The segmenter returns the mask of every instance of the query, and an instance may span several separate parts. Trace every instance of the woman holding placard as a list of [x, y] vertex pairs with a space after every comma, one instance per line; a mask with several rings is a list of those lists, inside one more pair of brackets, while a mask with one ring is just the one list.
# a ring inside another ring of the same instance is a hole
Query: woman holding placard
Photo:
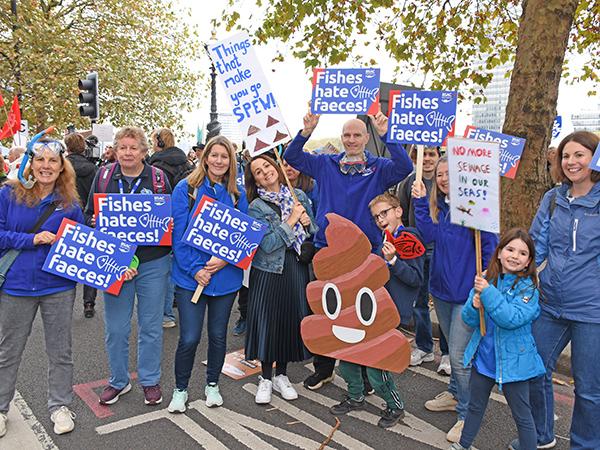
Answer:
[[[425, 243], [433, 242], [435, 246], [430, 265], [430, 289], [439, 323], [448, 341], [451, 369], [451, 379], [449, 390], [438, 395], [433, 399], [425, 403], [426, 408], [433, 411], [450, 411], [456, 409], [458, 416], [457, 422], [447, 434], [447, 439], [452, 442], [458, 442], [463, 428], [469, 400], [469, 390], [470, 368], [463, 366], [463, 354], [473, 331], [463, 322], [461, 316], [463, 307], [469, 295], [476, 272], [476, 256], [473, 231], [450, 222], [448, 161], [446, 157], [441, 157], [435, 166], [434, 181], [428, 202], [423, 181], [415, 181], [412, 188], [412, 195], [414, 199], [414, 210], [416, 223]], [[497, 239], [492, 233], [481, 232], [483, 268], [485, 268], [496, 247]]]
[[546, 261], [546, 267], [540, 272], [541, 314], [533, 327], [534, 338], [547, 370], [547, 374], [531, 383], [530, 399], [537, 430], [538, 448], [552, 448], [556, 442], [554, 432], [554, 407], [552, 375], [561, 352], [570, 342], [572, 371], [575, 384], [575, 400], [571, 428], [571, 449], [600, 449], [600, 359], [593, 354], [600, 346], [600, 214], [600, 171], [592, 170], [590, 165], [598, 151], [599, 137], [592, 132], [578, 131], [565, 137], [558, 146], [556, 172], [562, 184], [546, 193], [532, 224], [530, 231], [536, 245], [536, 264]]
[[[269, 157], [263, 154], [253, 159], [244, 177], [250, 203], [248, 214], [259, 221], [268, 224], [269, 228], [260, 245], [254, 258], [250, 275], [247, 326], [245, 353], [247, 359], [257, 359], [261, 361], [262, 370], [255, 399], [258, 404], [270, 403], [273, 388], [287, 400], [297, 399], [298, 395], [287, 377], [287, 363], [306, 360], [310, 357], [304, 346], [300, 333], [300, 322], [309, 313], [306, 298], [306, 286], [308, 282], [308, 263], [301, 261], [302, 245], [316, 229], [310, 203], [306, 194], [298, 189], [294, 189], [296, 199], [286, 184], [282, 169]], [[273, 363], [276, 363], [276, 374], [272, 377]]]
[[[205, 391], [207, 407], [222, 406], [223, 400], [218, 385], [219, 377], [225, 360], [227, 327], [232, 306], [237, 292], [242, 284], [243, 270], [183, 242], [184, 234], [202, 197], [207, 196], [219, 202], [245, 213], [248, 208], [245, 191], [236, 184], [236, 159], [232, 143], [224, 136], [216, 136], [207, 143], [197, 167], [187, 178], [179, 182], [173, 191], [172, 204], [174, 221], [173, 240], [174, 259], [172, 272], [180, 322], [180, 336], [175, 358], [175, 369], [176, 387], [168, 408], [169, 412], [185, 412], [188, 398], [187, 388], [194, 363], [196, 350], [200, 340], [205, 313], [207, 314], [208, 348], [208, 360]], [[204, 287], [197, 303], [192, 301], [195, 291], [199, 285]]]
[[48, 407], [56, 434], [68, 433], [74, 429], [73, 414], [68, 408], [73, 399], [73, 364], [71, 350], [71, 327], [76, 283], [41, 270], [64, 217], [79, 222], [84, 222], [75, 183], [75, 174], [71, 164], [63, 157], [64, 147], [57, 141], [39, 141], [33, 145], [30, 163], [24, 171], [25, 178], [32, 176], [35, 183], [31, 189], [27, 189], [18, 181], [11, 181], [0, 190], [0, 250], [3, 254], [0, 265], [4, 270], [7, 259], [14, 253], [19, 252], [8, 270], [1, 271], [5, 279], [0, 294], [0, 439], [6, 432], [8, 408], [14, 394], [19, 364], [38, 309], [41, 311], [49, 367], [48, 376]]

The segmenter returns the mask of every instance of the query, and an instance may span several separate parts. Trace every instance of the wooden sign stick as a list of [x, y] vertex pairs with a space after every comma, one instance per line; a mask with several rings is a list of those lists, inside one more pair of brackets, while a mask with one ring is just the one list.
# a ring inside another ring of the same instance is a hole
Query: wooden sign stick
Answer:
[[417, 145], [417, 151], [416, 172], [416, 176], [415, 180], [418, 181], [422, 181], [423, 166], [424, 150], [424, 146], [422, 145]]
[[287, 185], [290, 191], [295, 202], [297, 203], [299, 202], [294, 190], [294, 189], [284, 169], [283, 165], [283, 161], [278, 150], [278, 148], [276, 148], [274, 153], [275, 153], [277, 159], [284, 176]]
[[203, 285], [198, 284], [198, 285], [192, 297], [191, 302], [195, 304], [197, 303], [203, 291], [204, 287]]
[[[481, 238], [481, 234], [480, 230], [476, 229], [474, 231], [475, 242], [476, 258], [476, 268], [478, 276], [482, 276], [482, 261]], [[479, 308], [480, 326], [480, 332], [481, 336], [485, 336], [486, 332], [486, 329], [483, 304], [481, 304]], [[474, 294], [479, 297], [480, 293]]]

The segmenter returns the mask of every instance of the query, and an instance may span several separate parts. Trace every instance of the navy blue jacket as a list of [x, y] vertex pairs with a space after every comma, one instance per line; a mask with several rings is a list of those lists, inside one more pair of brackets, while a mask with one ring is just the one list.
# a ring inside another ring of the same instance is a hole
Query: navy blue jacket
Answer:
[[[325, 154], [315, 155], [302, 151], [307, 139], [299, 133], [289, 145], [285, 153], [285, 160], [297, 170], [312, 177], [318, 183], [319, 195], [316, 217], [316, 223], [319, 229], [315, 236], [314, 242], [316, 247], [321, 248], [327, 246], [324, 232], [328, 224], [325, 214], [332, 212], [338, 214], [354, 223], [363, 231], [370, 241], [373, 249], [377, 248], [382, 241], [381, 234], [370, 214], [368, 204], [374, 197], [383, 193], [389, 188], [404, 179], [413, 169], [412, 162], [403, 147], [399, 144], [386, 144], [393, 158], [376, 157], [367, 151], [366, 169], [363, 173], [350, 175], [341, 173], [339, 163], [345, 153], [334, 155]], [[385, 136], [380, 138], [385, 142]]]
[[[465, 302], [472, 287], [476, 271], [475, 247], [473, 230], [450, 222], [450, 211], [444, 197], [440, 196], [438, 200], [438, 224], [433, 222], [430, 215], [428, 198], [424, 197], [414, 200], [417, 227], [422, 236], [425, 243], [433, 242], [435, 246], [430, 265], [430, 281], [429, 290], [432, 296], [443, 301], [460, 304]], [[497, 235], [487, 232], [481, 232], [482, 254], [482, 262], [485, 269], [498, 243]]]
[[[400, 315], [401, 321], [401, 325], [406, 326], [409, 324], [413, 316], [413, 308], [420, 289], [424, 281], [423, 267], [425, 255], [412, 259], [401, 259], [397, 253], [397, 258], [394, 265], [387, 264], [390, 272], [390, 279], [385, 286], [396, 306]], [[421, 236], [415, 228], [404, 228], [401, 230], [411, 233], [421, 240]], [[383, 244], [378, 247], [376, 254], [383, 257], [382, 249]]]
[[[32, 208], [15, 200], [12, 185], [5, 185], [0, 190], [0, 251], [2, 255], [9, 249], [18, 249], [22, 250], [8, 271], [5, 282], [1, 289], [9, 295], [18, 296], [29, 296], [46, 295], [75, 288], [76, 283], [67, 279], [42, 271], [43, 265], [51, 247], [50, 245], [33, 245], [34, 234], [27, 232], [36, 222], [48, 205], [56, 199], [54, 193], [46, 197], [37, 205]], [[79, 204], [74, 204], [65, 210], [59, 205], [37, 232], [48, 231], [56, 234], [64, 217], [80, 223], [84, 223], [84, 217]]]
[[[569, 186], [565, 184], [554, 188], [546, 193], [531, 226], [530, 233], [535, 242], [536, 250], [536, 264], [540, 265], [546, 259], [547, 265], [540, 273], [540, 288], [542, 295], [542, 308], [554, 317], [581, 322], [600, 324], [600, 182], [597, 182], [586, 196], [576, 198], [570, 203], [566, 197]], [[550, 218], [550, 208], [554, 198], [555, 208]]]

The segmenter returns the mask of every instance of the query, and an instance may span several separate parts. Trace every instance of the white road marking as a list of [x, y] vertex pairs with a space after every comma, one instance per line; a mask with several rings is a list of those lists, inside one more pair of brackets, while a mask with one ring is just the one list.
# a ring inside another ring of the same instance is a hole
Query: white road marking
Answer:
[[2, 448], [23, 449], [28, 449], [58, 450], [52, 439], [45, 429], [37, 419], [19, 392], [15, 390], [15, 395], [8, 413], [8, 428], [7, 433], [0, 442]]

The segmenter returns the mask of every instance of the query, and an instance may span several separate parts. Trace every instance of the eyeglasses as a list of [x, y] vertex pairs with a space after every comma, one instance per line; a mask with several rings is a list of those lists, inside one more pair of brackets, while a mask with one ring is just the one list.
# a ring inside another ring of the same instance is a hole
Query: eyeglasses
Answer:
[[63, 153], [65, 149], [61, 142], [57, 141], [44, 141], [42, 142], [38, 142], [33, 145], [32, 151], [35, 156], [41, 156], [46, 149], [52, 152], [57, 155], [59, 155]]
[[373, 219], [377, 222], [378, 221], [386, 218], [389, 211], [393, 209], [394, 209], [394, 207], [390, 207], [390, 208], [384, 210], [377, 214], [372, 215]]

